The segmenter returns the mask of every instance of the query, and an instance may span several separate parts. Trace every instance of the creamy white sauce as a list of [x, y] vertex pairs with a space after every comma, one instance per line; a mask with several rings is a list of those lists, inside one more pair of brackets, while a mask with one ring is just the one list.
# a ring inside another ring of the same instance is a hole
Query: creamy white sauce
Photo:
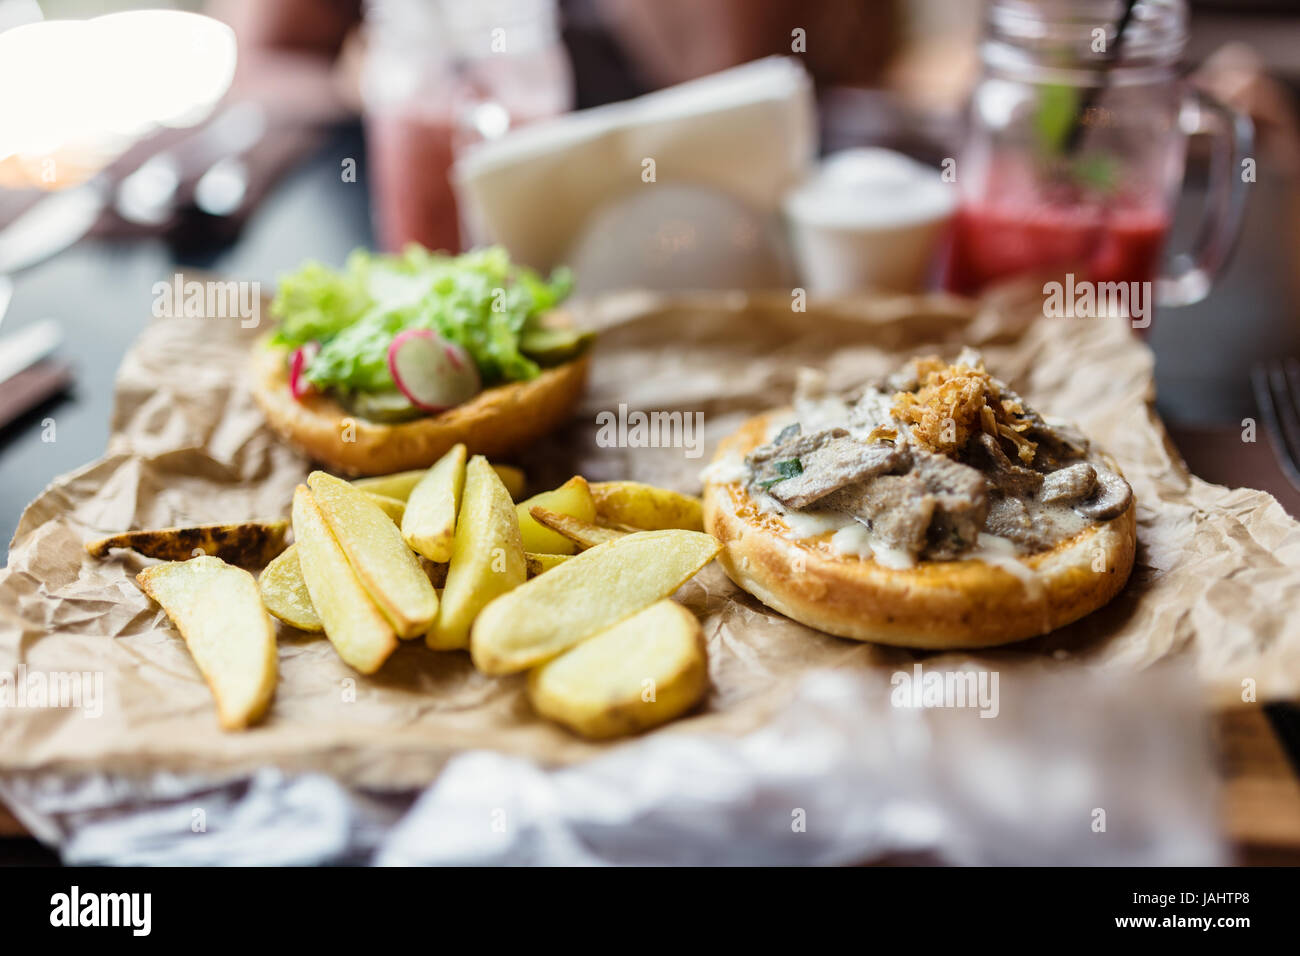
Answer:
[[855, 405], [857, 424], [850, 430], [854, 437], [865, 440], [876, 427], [887, 426], [903, 431], [900, 425], [892, 416], [893, 396], [873, 388], [866, 391]]
[[1020, 581], [1031, 600], [1043, 600], [1046, 595], [1044, 584], [1037, 572], [1019, 559], [1020, 551], [1016, 544], [1008, 539], [981, 531], [978, 537], [975, 547], [962, 556], [963, 559], [976, 559], [1006, 571], [1014, 576]]
[[830, 428], [847, 426], [850, 406], [836, 395], [823, 398], [813, 399], [796, 399], [794, 406], [796, 416], [789, 421], [798, 421], [802, 427], [803, 434], [808, 435]]
[[[790, 511], [781, 507], [780, 516], [790, 529], [789, 536], [799, 539], [810, 538], [832, 532], [837, 532], [851, 524], [859, 524], [851, 517], [840, 513], [825, 511]], [[780, 506], [772, 497], [764, 495], [765, 498]]]
[[749, 472], [744, 463], [744, 457], [736, 453], [731, 453], [713, 462], [702, 470], [700, 474], [700, 480], [702, 484], [721, 484], [742, 483], [748, 479]]
[[864, 558], [875, 556], [870, 542], [871, 534], [861, 522], [853, 521], [835, 532], [830, 539], [831, 550], [838, 555], [853, 556]]
[[917, 558], [903, 549], [888, 547], [878, 540], [873, 538], [871, 543], [874, 557], [877, 562], [885, 567], [897, 570], [904, 570], [916, 567]]
[[831, 549], [835, 554], [865, 558], [874, 558], [876, 562], [884, 567], [903, 571], [916, 566], [916, 558], [905, 550], [886, 546], [860, 522], [854, 520], [834, 534], [830, 540]]

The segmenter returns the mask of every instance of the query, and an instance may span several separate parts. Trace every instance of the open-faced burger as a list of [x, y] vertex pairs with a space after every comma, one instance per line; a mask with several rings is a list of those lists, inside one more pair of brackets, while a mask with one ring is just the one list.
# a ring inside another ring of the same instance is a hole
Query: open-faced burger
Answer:
[[936, 649], [995, 645], [1046, 633], [1103, 607], [1121, 590], [1133, 566], [1136, 544], [1134, 494], [1115, 464], [1070, 425], [1041, 417], [1004, 383], [988, 374], [979, 355], [966, 350], [952, 365], [935, 358], [918, 359], [890, 379], [840, 395], [827, 393], [821, 377], [804, 375], [792, 407], [757, 416], [723, 443], [705, 475], [704, 527], [726, 544], [719, 558], [731, 579], [765, 604], [807, 625], [840, 636], [894, 645]]

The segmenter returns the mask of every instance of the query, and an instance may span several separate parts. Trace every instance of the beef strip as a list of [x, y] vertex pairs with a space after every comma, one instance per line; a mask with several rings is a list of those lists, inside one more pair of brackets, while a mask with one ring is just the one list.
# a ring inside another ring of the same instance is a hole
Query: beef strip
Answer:
[[776, 467], [777, 463], [802, 458], [829, 442], [848, 436], [847, 430], [840, 428], [831, 428], [804, 435], [797, 423], [784, 428], [775, 440], [754, 449], [747, 457], [745, 462], [750, 472], [750, 487], [764, 489], [771, 483], [786, 478]]
[[801, 457], [802, 473], [774, 483], [767, 489], [770, 494], [789, 508], [804, 509], [845, 486], [888, 473], [902, 470], [908, 462], [906, 453], [887, 442], [867, 443], [851, 437], [840, 437], [826, 443]]
[[1031, 553], [1051, 548], [1056, 539], [1051, 525], [1042, 525], [1034, 522], [1025, 504], [1018, 498], [996, 493], [990, 501], [984, 529], [988, 533], [1009, 539]]
[[924, 545], [937, 502], [935, 496], [927, 492], [924, 481], [917, 474], [907, 473], [899, 475], [883, 475], [866, 482], [852, 485], [835, 492], [822, 501], [826, 507], [849, 515], [866, 526], [886, 546], [915, 556]]
[[[756, 448], [747, 456], [746, 463], [752, 468], [768, 462], [800, 458], [833, 440], [847, 436], [849, 432], [843, 428], [830, 428], [804, 435], [797, 424], [783, 429], [776, 440]], [[793, 428], [793, 435], [787, 437]]]
[[989, 484], [1002, 493], [1018, 497], [1034, 497], [1043, 484], [1043, 474], [1013, 463], [1003, 450], [999, 439], [985, 432], [979, 434], [976, 440], [977, 452], [977, 462], [987, 474]]
[[1040, 500], [1047, 503], [1074, 501], [1087, 498], [1092, 494], [1097, 485], [1096, 472], [1092, 465], [1085, 462], [1079, 462], [1049, 473], [1043, 481]]
[[924, 550], [954, 555], [975, 541], [983, 524], [987, 503], [984, 479], [977, 470], [940, 455], [913, 448], [898, 448], [900, 455], [906, 455], [908, 470], [902, 474], [883, 474], [841, 488], [822, 499], [822, 506], [848, 514], [862, 522], [888, 546], [915, 556]]
[[933, 557], [952, 556], [974, 544], [983, 525], [987, 511], [987, 484], [983, 475], [976, 469], [943, 456], [912, 448], [913, 472], [921, 478], [927, 489], [936, 499], [936, 508], [928, 536], [928, 547], [924, 549]]
[[1041, 420], [1036, 422], [1023, 434], [1037, 444], [1034, 461], [1034, 466], [1041, 471], [1050, 472], [1058, 470], [1087, 456], [1090, 447], [1088, 439], [1073, 426], [1061, 424], [1049, 425]]

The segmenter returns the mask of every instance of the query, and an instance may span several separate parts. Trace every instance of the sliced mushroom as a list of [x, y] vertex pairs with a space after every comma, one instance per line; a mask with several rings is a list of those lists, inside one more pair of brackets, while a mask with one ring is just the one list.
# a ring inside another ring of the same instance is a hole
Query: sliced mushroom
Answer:
[[1103, 468], [1096, 468], [1096, 475], [1099, 488], [1092, 497], [1075, 505], [1076, 512], [1093, 520], [1107, 520], [1122, 514], [1128, 507], [1132, 499], [1132, 491], [1127, 481], [1115, 473]]

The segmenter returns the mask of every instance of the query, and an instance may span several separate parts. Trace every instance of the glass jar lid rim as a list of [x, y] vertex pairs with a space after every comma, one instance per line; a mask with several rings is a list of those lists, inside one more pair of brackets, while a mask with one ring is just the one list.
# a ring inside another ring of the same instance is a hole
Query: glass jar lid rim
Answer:
[[1137, 0], [1120, 45], [1116, 50], [1117, 27], [1125, 8], [1126, 0], [994, 0], [987, 7], [984, 50], [985, 60], [996, 60], [999, 66], [1013, 66], [1016, 62], [1085, 70], [1122, 69], [1126, 67], [1174, 63], [1180, 58], [1188, 36], [1186, 0]]

